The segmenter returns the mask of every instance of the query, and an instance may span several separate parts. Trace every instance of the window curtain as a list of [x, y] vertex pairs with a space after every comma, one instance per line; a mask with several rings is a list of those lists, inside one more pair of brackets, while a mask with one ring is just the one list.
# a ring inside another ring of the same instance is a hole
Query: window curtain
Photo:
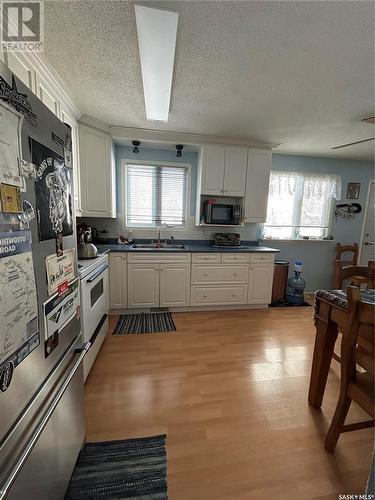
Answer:
[[341, 176], [336, 175], [313, 173], [307, 173], [283, 171], [276, 171], [272, 170], [270, 178], [270, 195], [280, 197], [285, 194], [294, 195], [300, 193], [309, 198], [333, 197], [337, 200], [341, 199], [342, 184], [341, 183]]

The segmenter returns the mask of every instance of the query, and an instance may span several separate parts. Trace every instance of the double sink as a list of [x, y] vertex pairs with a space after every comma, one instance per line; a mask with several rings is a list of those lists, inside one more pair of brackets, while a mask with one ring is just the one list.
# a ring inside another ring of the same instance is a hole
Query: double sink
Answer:
[[184, 245], [180, 244], [156, 243], [146, 243], [142, 244], [134, 244], [130, 246], [131, 251], [132, 250], [168, 250], [168, 251], [173, 250], [189, 250], [187, 249], [189, 248]]

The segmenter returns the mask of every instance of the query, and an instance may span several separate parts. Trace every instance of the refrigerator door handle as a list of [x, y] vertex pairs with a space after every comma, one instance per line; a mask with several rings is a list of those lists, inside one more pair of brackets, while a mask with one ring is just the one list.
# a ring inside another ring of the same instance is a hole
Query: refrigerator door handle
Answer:
[[90, 347], [90, 342], [86, 342], [82, 348], [80, 354], [50, 405], [40, 420], [28, 442], [12, 465], [9, 473], [5, 478], [2, 484], [0, 484], [0, 500], [4, 500], [7, 496], [11, 487], [21, 470], [42, 433], [54, 411], [65, 392], [78, 369]]

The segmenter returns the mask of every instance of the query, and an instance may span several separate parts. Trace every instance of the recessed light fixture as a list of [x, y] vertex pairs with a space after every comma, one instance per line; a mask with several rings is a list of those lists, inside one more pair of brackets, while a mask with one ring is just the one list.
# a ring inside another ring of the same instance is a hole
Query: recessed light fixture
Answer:
[[182, 145], [176, 145], [176, 157], [181, 157], [182, 155], [182, 151], [184, 146]]
[[147, 120], [168, 121], [176, 43], [178, 19], [178, 13], [174, 12], [147, 7], [139, 5], [135, 5], [135, 11], [139, 50], [142, 74], [144, 92], [146, 113]]
[[140, 141], [138, 140], [134, 140], [132, 141], [133, 149], [133, 153], [139, 153], [139, 151]]

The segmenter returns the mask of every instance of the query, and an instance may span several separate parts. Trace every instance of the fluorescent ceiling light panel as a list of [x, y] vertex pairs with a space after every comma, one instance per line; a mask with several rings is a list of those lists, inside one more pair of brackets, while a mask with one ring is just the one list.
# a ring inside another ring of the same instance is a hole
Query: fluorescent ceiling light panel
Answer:
[[145, 100], [146, 115], [148, 120], [168, 121], [175, 52], [178, 20], [178, 13], [141, 6], [135, 5], [136, 22]]

